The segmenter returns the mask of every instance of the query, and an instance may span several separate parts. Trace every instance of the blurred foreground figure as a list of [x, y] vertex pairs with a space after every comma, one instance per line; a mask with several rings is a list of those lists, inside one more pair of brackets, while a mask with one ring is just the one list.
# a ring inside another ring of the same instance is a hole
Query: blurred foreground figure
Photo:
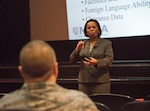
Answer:
[[24, 83], [21, 89], [15, 90], [17, 91], [12, 92], [7, 95], [2, 97], [0, 100], [0, 109], [21, 109], [30, 111], [34, 110], [35, 111], [98, 111], [98, 110], [93, 102], [86, 95], [81, 92], [74, 90], [70, 90], [62, 87], [57, 84], [56, 82], [58, 74], [58, 64], [56, 58], [55, 52], [51, 46], [45, 42], [40, 40], [33, 40], [26, 44], [22, 49], [20, 53], [20, 64], [18, 67], [20, 73], [24, 79]]

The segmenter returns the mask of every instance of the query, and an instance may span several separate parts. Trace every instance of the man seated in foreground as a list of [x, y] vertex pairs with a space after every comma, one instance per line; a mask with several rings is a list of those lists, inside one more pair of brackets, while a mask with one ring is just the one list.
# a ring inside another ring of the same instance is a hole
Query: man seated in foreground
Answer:
[[18, 67], [18, 71], [19, 69], [20, 73], [24, 79], [24, 83], [21, 89], [15, 90], [17, 91], [12, 92], [7, 95], [2, 97], [0, 100], [0, 109], [22, 109], [32, 111], [32, 110], [41, 111], [98, 111], [97, 107], [95, 105], [88, 97], [88, 96], [76, 90], [67, 89], [60, 86], [56, 83], [57, 78], [58, 74], [58, 65], [54, 49], [48, 44], [45, 42], [41, 40], [33, 40], [26, 44], [22, 49], [20, 53], [20, 64]]

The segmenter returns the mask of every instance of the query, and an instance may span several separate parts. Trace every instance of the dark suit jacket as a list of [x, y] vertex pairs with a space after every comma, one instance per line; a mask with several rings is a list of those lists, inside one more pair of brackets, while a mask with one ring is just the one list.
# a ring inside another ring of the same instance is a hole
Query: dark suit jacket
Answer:
[[[90, 53], [89, 48], [90, 45], [89, 40], [85, 40], [84, 46], [83, 50], [82, 48], [78, 54], [75, 50], [70, 54], [70, 61], [73, 62], [77, 62], [79, 59], [81, 62], [81, 64], [78, 77], [78, 82], [83, 83], [101, 83], [110, 82], [110, 77], [108, 69], [109, 67], [112, 63], [114, 55], [113, 56], [112, 42], [106, 39], [99, 38]], [[84, 58], [85, 57], [94, 57], [98, 62], [96, 66], [92, 65], [86, 65], [82, 62]]]

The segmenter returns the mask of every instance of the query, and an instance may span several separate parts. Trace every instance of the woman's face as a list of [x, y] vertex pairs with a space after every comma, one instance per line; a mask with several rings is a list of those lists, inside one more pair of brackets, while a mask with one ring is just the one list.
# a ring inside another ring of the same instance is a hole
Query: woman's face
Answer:
[[97, 38], [98, 36], [99, 30], [97, 24], [93, 21], [89, 22], [88, 21], [86, 28], [86, 34], [91, 38]]

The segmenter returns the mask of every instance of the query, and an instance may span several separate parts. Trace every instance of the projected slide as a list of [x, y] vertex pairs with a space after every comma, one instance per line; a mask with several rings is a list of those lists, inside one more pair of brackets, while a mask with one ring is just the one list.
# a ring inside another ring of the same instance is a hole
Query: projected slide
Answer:
[[87, 20], [92, 18], [98, 20], [101, 26], [102, 30], [102, 38], [124, 37], [141, 36], [146, 35], [150, 35], [150, 0], [66, 0], [67, 10], [68, 27], [69, 35], [69, 39], [72, 40], [85, 39], [88, 37], [85, 37], [83, 31], [84, 25]]

